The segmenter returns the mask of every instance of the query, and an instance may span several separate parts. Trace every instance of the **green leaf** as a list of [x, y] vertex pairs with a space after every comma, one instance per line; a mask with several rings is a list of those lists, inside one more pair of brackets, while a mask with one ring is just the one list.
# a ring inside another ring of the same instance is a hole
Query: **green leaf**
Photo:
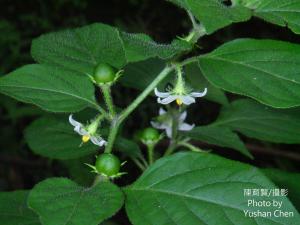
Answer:
[[280, 188], [284, 189], [288, 189], [288, 197], [298, 210], [300, 210], [300, 182], [299, 184], [300, 177], [300, 173], [294, 173], [283, 171], [282, 170], [267, 168], [269, 169], [262, 169], [262, 172], [268, 177]]
[[197, 64], [193, 63], [191, 64], [190, 64], [185, 67], [186, 77], [188, 82], [193, 89], [201, 91], [205, 88], [209, 89], [208, 90], [207, 94], [203, 97], [207, 99], [224, 105], [228, 104], [228, 100], [224, 92], [210, 83], [208, 81], [203, 75], [200, 70]]
[[278, 143], [295, 144], [300, 143], [300, 121], [299, 117], [300, 111], [299, 109], [276, 109], [265, 106], [254, 101], [249, 99], [243, 99], [232, 102], [229, 106], [224, 106], [217, 120], [214, 124], [214, 126], [226, 126], [247, 136], [250, 137], [262, 140], [267, 141]]
[[107, 63], [117, 68], [121, 68], [129, 62], [143, 60], [151, 57], [170, 58], [176, 54], [191, 48], [185, 41], [175, 41], [171, 44], [159, 44], [155, 42], [148, 36], [139, 34], [129, 34], [119, 31], [115, 28], [104, 24], [96, 23], [91, 25], [75, 29], [73, 29], [47, 34], [40, 37], [33, 41], [31, 52], [34, 59], [40, 63], [44, 63], [56, 66], [61, 66], [71, 70], [80, 72], [86, 74], [93, 74], [95, 66], [100, 63]]
[[14, 71], [0, 79], [0, 92], [23, 102], [35, 104], [45, 110], [53, 112], [72, 112], [79, 111], [88, 106], [97, 107], [97, 106], [94, 96], [94, 87], [87, 77], [71, 72], [44, 65], [34, 64], [36, 65], [30, 65], [24, 66]]
[[89, 142], [84, 144], [80, 148], [81, 140], [81, 136], [73, 131], [73, 126], [68, 123], [68, 118], [64, 117], [60, 119], [53, 117], [43, 117], [33, 122], [26, 130], [25, 133], [25, 138], [31, 150], [37, 154], [47, 157], [55, 159], [70, 159], [79, 158], [83, 156], [95, 153], [99, 147]]
[[300, 34], [300, 2], [297, 0], [232, 0], [234, 4], [241, 5], [253, 10], [253, 15], [274, 24], [282, 26], [286, 26], [291, 29], [295, 33]]
[[132, 185], [124, 189], [126, 196], [126, 200], [125, 204], [127, 213], [131, 221], [135, 225], [153, 224], [158, 225], [168, 224], [185, 225], [241, 224], [246, 225], [260, 224], [261, 225], [273, 225], [277, 224], [288, 225], [296, 225], [300, 223], [299, 214], [286, 197], [282, 196], [274, 197], [274, 200], [282, 202], [281, 210], [286, 211], [293, 212], [294, 216], [288, 218], [271, 216], [266, 218], [258, 217], [249, 217], [245, 216], [244, 210], [248, 210], [252, 212], [257, 210], [274, 212], [277, 208], [271, 206], [267, 207], [247, 206], [248, 200], [263, 201], [272, 201], [273, 198], [261, 196], [244, 196], [244, 189], [271, 189], [276, 188], [259, 170], [254, 167], [210, 154], [204, 153], [179, 153], [172, 156], [166, 157], [157, 161], [145, 171], [143, 175]]
[[245, 7], [240, 5], [236, 5], [229, 7], [223, 4], [218, 0], [167, 0], [191, 12], [204, 26], [208, 34], [210, 34], [217, 30], [222, 28], [233, 23], [245, 21], [249, 20], [251, 16], [251, 10]]
[[300, 71], [300, 45], [279, 41], [267, 40], [239, 39], [225, 44], [208, 54], [199, 57], [199, 65], [205, 77], [212, 83], [218, 87], [231, 92], [248, 96], [253, 98], [265, 104], [275, 107], [287, 108], [300, 105], [300, 79], [298, 71]]
[[182, 134], [193, 139], [202, 141], [211, 144], [219, 146], [224, 147], [230, 148], [236, 150], [245, 155], [248, 157], [253, 158], [251, 154], [246, 148], [244, 144], [240, 139], [238, 135], [230, 130], [230, 129], [223, 127], [209, 125], [207, 126], [202, 126], [196, 127], [190, 131], [186, 132], [182, 132]]
[[29, 195], [28, 204], [35, 212], [39, 214], [42, 224], [47, 225], [97, 225], [106, 219], [114, 215], [121, 207], [123, 203], [123, 195], [120, 189], [110, 182], [101, 182], [94, 186], [87, 188], [82, 187], [70, 180], [63, 178], [51, 178], [53, 179], [48, 179], [36, 185]]
[[1, 225], [35, 225], [41, 225], [41, 224], [38, 217], [32, 210], [27, 207], [27, 203], [28, 191], [16, 191], [12, 192], [0, 192], [0, 217]]
[[142, 156], [142, 153], [140, 148], [136, 143], [132, 141], [122, 137], [118, 137], [115, 142], [114, 145], [117, 151], [118, 151], [129, 157], [134, 158], [138, 158]]

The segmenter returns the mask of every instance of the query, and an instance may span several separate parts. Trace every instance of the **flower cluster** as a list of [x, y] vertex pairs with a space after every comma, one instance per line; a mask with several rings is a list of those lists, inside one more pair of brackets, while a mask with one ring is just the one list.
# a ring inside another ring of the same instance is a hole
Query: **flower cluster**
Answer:
[[[191, 105], [189, 104], [195, 103], [195, 98], [205, 96], [207, 93], [207, 87], [201, 92], [193, 92], [191, 88], [186, 85], [183, 77], [181, 68], [179, 66], [177, 69], [177, 79], [174, 88], [167, 92], [161, 92], [155, 87], [154, 92], [157, 97], [157, 101], [158, 103], [166, 105], [176, 100], [177, 105], [181, 106], [182, 104], [187, 105]], [[159, 110], [159, 115], [155, 121], [151, 121], [152, 126], [157, 129], [164, 129], [168, 137], [171, 138], [173, 137], [173, 128], [174, 130], [173, 124], [176, 123], [177, 130], [182, 131], [188, 131], [193, 129], [194, 124], [191, 125], [184, 122], [187, 116], [187, 111], [182, 112], [179, 116], [174, 117], [173, 113], [167, 112], [161, 108]]]

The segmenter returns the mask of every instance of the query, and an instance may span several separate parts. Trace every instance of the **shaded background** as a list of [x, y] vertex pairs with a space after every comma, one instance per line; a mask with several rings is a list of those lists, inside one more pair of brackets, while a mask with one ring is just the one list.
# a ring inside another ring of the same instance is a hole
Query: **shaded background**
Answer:
[[[30, 47], [32, 39], [43, 33], [60, 30], [66, 28], [76, 27], [95, 22], [101, 22], [116, 26], [123, 30], [131, 32], [142, 32], [149, 35], [158, 42], [168, 42], [177, 36], [186, 35], [191, 25], [184, 11], [163, 0], [112, 0], [108, 1], [66, 0], [29, 0], [25, 1], [13, 0], [0, 0], [0, 76], [5, 74], [24, 64], [34, 63], [30, 55]], [[26, 126], [32, 121], [44, 113], [34, 106], [23, 104], [0, 94], [0, 191], [7, 191], [19, 189], [30, 189], [38, 182], [48, 177], [57, 176], [68, 176], [83, 184], [88, 183], [92, 177], [88, 172], [87, 168], [80, 166], [85, 159], [67, 161], [63, 162], [40, 157], [31, 153], [23, 138], [23, 132]], [[300, 147], [296, 145], [282, 145], [265, 143], [242, 137], [249, 149], [255, 157], [256, 161], [250, 161], [234, 151], [213, 147], [216, 153], [234, 159], [246, 162], [262, 167], [272, 167], [290, 171], [299, 171], [300, 155], [295, 151]], [[259, 19], [253, 19], [245, 23], [237, 24], [225, 28], [203, 39], [198, 43], [200, 47], [197, 53], [202, 53], [210, 51], [224, 42], [240, 37], [269, 38], [294, 42], [300, 42], [299, 36], [295, 35], [287, 29], [269, 24]], [[125, 135], [130, 138], [134, 135], [127, 130], [139, 129], [149, 125], [149, 118], [156, 115], [158, 107], [153, 99], [148, 99], [126, 123]], [[220, 105], [204, 100], [191, 108], [191, 116], [197, 124], [207, 124], [211, 122], [217, 117]], [[132, 96], [137, 95], [136, 91], [118, 86], [114, 91], [114, 96], [118, 105], [124, 106], [131, 102]], [[140, 174], [137, 168], [129, 164], [126, 169], [131, 175], [118, 181], [122, 186], [131, 182]], [[127, 220], [121, 211], [116, 217], [127, 225]], [[236, 99], [240, 96], [228, 95], [229, 99]], [[202, 143], [196, 143], [203, 147], [212, 148]], [[162, 143], [162, 148], [168, 143]], [[141, 121], [137, 124], [133, 121]]]

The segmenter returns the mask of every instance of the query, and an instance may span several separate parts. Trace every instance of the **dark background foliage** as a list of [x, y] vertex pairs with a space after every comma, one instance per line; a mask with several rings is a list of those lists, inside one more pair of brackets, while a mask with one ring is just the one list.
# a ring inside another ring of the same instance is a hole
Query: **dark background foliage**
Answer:
[[[132, 32], [142, 32], [148, 34], [155, 40], [161, 42], [168, 42], [177, 36], [182, 36], [188, 32], [190, 25], [187, 15], [184, 11], [163, 0], [112, 0], [108, 1], [68, 0], [29, 0], [25, 1], [11, 0], [0, 0], [0, 76], [1, 76], [24, 64], [33, 63], [30, 53], [30, 47], [32, 39], [44, 33], [97, 22], [105, 23], [116, 26], [124, 30]], [[23, 131], [28, 124], [44, 112], [33, 106], [23, 104], [0, 94], [0, 191], [7, 191], [19, 189], [31, 189], [33, 185], [47, 177], [58, 176], [72, 176], [78, 182], [83, 184], [89, 182], [90, 176], [86, 167], [77, 166], [83, 162], [91, 159], [84, 159], [64, 162], [49, 160], [38, 156], [31, 153], [23, 138]], [[252, 19], [246, 23], [236, 24], [225, 28], [209, 36], [205, 37], [198, 43], [200, 47], [197, 51], [201, 53], [208, 52], [226, 41], [241, 37], [269, 38], [299, 43], [300, 39], [288, 29], [269, 24], [259, 19]], [[214, 148], [215, 152], [230, 158], [250, 163], [262, 167], [273, 167], [290, 171], [299, 171], [297, 167], [300, 160], [300, 155], [295, 151], [300, 147], [295, 145], [283, 145], [264, 143], [242, 137], [249, 149], [255, 157], [255, 161], [250, 161], [239, 154], [228, 149]], [[147, 99], [145, 103], [136, 111], [126, 123], [123, 131], [128, 138], [133, 136], [133, 130], [148, 126], [150, 118], [156, 114], [158, 107], [153, 99]], [[191, 108], [191, 118], [198, 124], [207, 124], [215, 119], [218, 114], [220, 106], [214, 103], [204, 100]], [[125, 107], [138, 92], [123, 87], [117, 86], [113, 93], [118, 105]], [[126, 169], [131, 175], [118, 181], [122, 185], [127, 184], [134, 180], [139, 173], [136, 167], [128, 164]], [[229, 99], [236, 99], [240, 96], [228, 95]], [[195, 143], [202, 147], [212, 148], [201, 143]], [[161, 149], [168, 143], [161, 143]]]

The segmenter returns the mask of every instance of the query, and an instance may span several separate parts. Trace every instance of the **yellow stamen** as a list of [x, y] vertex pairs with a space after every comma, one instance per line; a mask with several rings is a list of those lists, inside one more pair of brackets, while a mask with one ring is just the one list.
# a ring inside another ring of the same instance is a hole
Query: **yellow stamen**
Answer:
[[87, 142], [90, 140], [90, 136], [88, 135], [83, 135], [82, 138], [82, 142], [86, 143]]
[[176, 102], [180, 107], [183, 103], [182, 100], [178, 98], [177, 97]]

